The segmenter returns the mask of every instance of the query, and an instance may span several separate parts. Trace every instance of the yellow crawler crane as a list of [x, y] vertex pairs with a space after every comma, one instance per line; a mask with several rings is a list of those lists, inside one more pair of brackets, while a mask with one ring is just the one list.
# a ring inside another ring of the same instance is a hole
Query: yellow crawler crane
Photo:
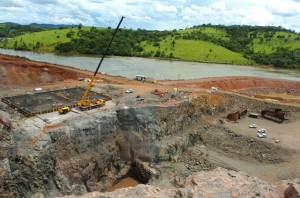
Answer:
[[89, 95], [90, 90], [93, 85], [97, 74], [99, 69], [110, 46], [112, 42], [112, 41], [116, 34], [122, 22], [125, 17], [123, 15], [110, 40], [104, 52], [100, 61], [88, 86], [81, 100], [77, 102], [78, 108], [81, 110], [87, 110], [97, 108], [102, 106], [105, 105], [105, 100], [100, 99], [91, 101]]

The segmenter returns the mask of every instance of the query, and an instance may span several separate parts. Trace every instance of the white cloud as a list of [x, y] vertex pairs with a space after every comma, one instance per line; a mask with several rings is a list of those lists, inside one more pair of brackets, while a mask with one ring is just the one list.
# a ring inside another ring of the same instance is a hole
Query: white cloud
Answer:
[[27, 24], [34, 22], [41, 23], [52, 23], [59, 24], [63, 23], [76, 24], [82, 23], [83, 25], [102, 26], [106, 27], [109, 26], [114, 27], [118, 22], [122, 15], [127, 16], [122, 25], [128, 28], [155, 29], [176, 29], [188, 27], [205, 23], [232, 25], [234, 24], [283, 26], [300, 32], [299, 22], [300, 16], [300, 0], [244, 0], [242, 1], [230, 0], [165, 0], [87, 0], [12, 0], [8, 1], [0, 1], [0, 22], [13, 22]]
[[300, 4], [292, 1], [293, 2], [285, 3], [284, 3], [276, 1], [275, 0], [274, 4], [269, 5], [269, 8], [272, 13], [276, 15], [286, 16], [286, 17], [298, 15], [300, 14]]
[[[266, 25], [279, 26], [279, 25], [299, 31], [299, 28], [295, 25], [297, 22], [296, 17], [300, 15], [298, 11], [300, 12], [300, 7], [298, 10], [299, 3], [292, 2], [291, 0], [283, 1], [279, 0], [267, 1], [254, 0], [248, 1], [243, 1], [226, 0], [222, 1], [211, 1], [201, 5], [199, 4], [194, 4], [189, 6], [185, 8], [181, 14], [184, 21], [190, 24], [199, 24], [206, 23], [219, 24], [232, 25], [236, 24], [255, 25]], [[289, 18], [287, 22], [287, 17]]]
[[173, 5], [164, 5], [159, 3], [154, 5], [154, 10], [157, 12], [161, 12], [159, 13], [163, 12], [172, 13], [176, 13], [177, 11], [176, 7]]
[[214, 10], [221, 11], [225, 11], [226, 10], [226, 6], [225, 2], [215, 2], [211, 4], [211, 8]]

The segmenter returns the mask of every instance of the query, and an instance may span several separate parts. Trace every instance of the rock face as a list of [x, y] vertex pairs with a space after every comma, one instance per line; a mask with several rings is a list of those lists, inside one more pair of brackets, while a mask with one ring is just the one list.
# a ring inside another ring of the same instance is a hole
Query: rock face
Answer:
[[[186, 179], [186, 183], [184, 188], [180, 188], [162, 189], [155, 187], [147, 185], [140, 185], [133, 187], [123, 189], [119, 189], [113, 192], [109, 193], [92, 192], [80, 197], [81, 198], [111, 197], [126, 197], [137, 198], [142, 197], [146, 198], [163, 197], [180, 197], [184, 198], [193, 197], [222, 198], [226, 197], [230, 198], [233, 197], [238, 198], [253, 197], [276, 198], [282, 197], [282, 192], [278, 192], [275, 186], [269, 184], [254, 177], [248, 177], [245, 173], [241, 172], [229, 171], [225, 169], [221, 168], [217, 168], [213, 170], [208, 172], [197, 172], [190, 176]], [[67, 196], [64, 198], [71, 198], [71, 196]]]
[[[38, 191], [50, 197], [69, 194], [80, 195], [89, 191], [102, 190], [110, 187], [114, 183], [116, 179], [122, 176], [128, 172], [129, 167], [125, 163], [121, 169], [119, 164], [120, 156], [119, 148], [116, 143], [117, 123], [116, 111], [107, 111], [100, 114], [87, 115], [84, 120], [80, 117], [75, 118], [58, 126], [50, 127], [42, 132], [40, 128], [34, 127], [32, 121], [37, 126], [39, 120], [31, 119], [27, 120], [21, 123], [10, 132], [11, 138], [5, 141], [1, 138], [0, 178], [2, 182], [0, 186], [0, 190], [9, 197], [29, 197]], [[41, 136], [36, 143], [32, 144], [33, 137], [37, 137]], [[7, 129], [3, 128], [1, 132], [1, 137], [7, 133]]]
[[[1, 179], [6, 180], [1, 185], [1, 191], [12, 197], [29, 197], [38, 192], [50, 196], [79, 195], [93, 191], [102, 191], [110, 187], [120, 178], [126, 175], [131, 170], [134, 160], [149, 161], [175, 160], [189, 144], [188, 132], [184, 135], [180, 132], [192, 125], [207, 110], [200, 109], [191, 111], [189, 101], [167, 106], [149, 106], [138, 108], [131, 107], [117, 110], [113, 109], [87, 115], [83, 118], [78, 116], [54, 126], [39, 127], [38, 123], [42, 121], [37, 118], [25, 120], [19, 123], [9, 132], [6, 127], [1, 130], [0, 165]], [[204, 107], [211, 113], [210, 107]], [[146, 184], [146, 180], [140, 179]]]
[[[218, 113], [224, 113], [238, 101], [242, 104], [238, 99], [212, 94], [211, 95], [187, 100], [185, 99], [175, 104], [125, 108], [100, 111], [94, 113], [75, 116], [57, 125], [52, 126], [43, 131], [37, 124], [42, 121], [38, 119], [27, 119], [14, 125], [11, 130], [4, 128], [0, 132], [0, 194], [9, 197], [30, 197], [37, 193], [42, 193], [48, 197], [71, 195], [80, 195], [94, 191], [102, 191], [111, 187], [118, 180], [130, 172], [134, 161], [139, 160], [145, 162], [177, 161], [182, 152], [190, 145], [203, 141], [209, 142], [211, 146], [221, 145], [210, 134], [216, 131], [215, 127], [204, 128], [205, 119], [200, 119], [205, 116], [209, 117]], [[255, 196], [269, 196], [273, 195], [268, 185], [258, 180], [253, 181], [250, 177], [233, 172], [217, 169], [216, 176], [211, 176], [201, 173], [202, 180], [196, 178], [201, 177], [195, 175], [188, 179], [185, 188], [162, 190], [155, 187], [139, 185], [138, 187], [125, 189], [132, 196], [140, 196], [144, 193], [146, 197], [187, 196], [191, 195], [200, 196], [211, 193], [212, 197], [235, 195], [242, 197], [246, 192], [251, 193]], [[233, 136], [241, 142], [251, 143], [247, 140], [230, 132], [223, 134], [229, 138]], [[189, 166], [197, 171], [202, 162], [198, 162]], [[207, 181], [215, 185], [213, 192], [211, 187], [205, 186]], [[33, 146], [32, 137], [40, 137]], [[226, 171], [220, 180], [216, 179], [222, 172]], [[238, 179], [245, 180], [244, 186]], [[180, 183], [185, 180], [176, 178]], [[142, 177], [142, 183], [148, 183]], [[207, 192], [201, 189], [207, 187]], [[250, 187], [256, 191], [249, 191]], [[145, 177], [150, 177], [147, 172]], [[239, 189], [234, 185], [239, 184]], [[253, 107], [257, 108], [253, 101]]]
[[206, 172], [196, 173], [187, 178], [186, 184], [186, 188], [191, 190], [195, 197], [257, 197], [269, 197], [271, 198], [280, 197], [276, 191], [274, 186], [270, 185], [267, 183], [256, 178], [247, 176], [245, 173], [232, 171], [228, 171], [222, 168], [218, 168], [212, 171]]
[[81, 194], [87, 191], [98, 190], [103, 190], [111, 186], [115, 180], [115, 179], [123, 175], [119, 175], [121, 171], [116, 168], [120, 158], [119, 150], [116, 144], [115, 135], [116, 137], [116, 117], [115, 112], [108, 112], [105, 114], [101, 114], [85, 117], [88, 119], [77, 119], [76, 121], [65, 127], [60, 128], [60, 131], [55, 131], [54, 133], [50, 133], [53, 144], [52, 151], [52, 156], [55, 156], [54, 168], [56, 173], [54, 179], [61, 195], [70, 194]]

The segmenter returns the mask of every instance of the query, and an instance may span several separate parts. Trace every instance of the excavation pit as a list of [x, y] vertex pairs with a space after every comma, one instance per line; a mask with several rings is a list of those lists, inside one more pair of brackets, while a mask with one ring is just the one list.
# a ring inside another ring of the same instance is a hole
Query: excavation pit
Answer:
[[[31, 117], [31, 116], [43, 114], [57, 111], [59, 107], [60, 108], [64, 106], [75, 107], [77, 106], [77, 101], [81, 100], [84, 93], [86, 89], [81, 87], [77, 87], [73, 88], [68, 88], [59, 90], [29, 94], [22, 95], [10, 97], [1, 98], [1, 101], [5, 103], [27, 117]], [[90, 91], [89, 94], [90, 100], [98, 99], [102, 99], [107, 101], [112, 99], [112, 98], [101, 93]]]
[[118, 180], [113, 186], [106, 190], [104, 191], [107, 192], [111, 192], [118, 189], [123, 188], [129, 187], [133, 187], [139, 184], [147, 184], [151, 178], [152, 174], [151, 173], [150, 167], [149, 167], [142, 162], [136, 161], [131, 164], [131, 168], [129, 169], [128, 173], [119, 179]]

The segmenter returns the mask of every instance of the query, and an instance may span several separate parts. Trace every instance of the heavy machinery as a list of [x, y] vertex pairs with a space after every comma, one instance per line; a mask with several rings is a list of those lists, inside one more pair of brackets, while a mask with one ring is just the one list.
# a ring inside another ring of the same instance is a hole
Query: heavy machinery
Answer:
[[112, 42], [112, 41], [116, 34], [122, 22], [125, 17], [123, 15], [110, 40], [107, 46], [97, 67], [92, 78], [91, 79], [81, 100], [77, 102], [78, 108], [83, 111], [86, 110], [97, 108], [102, 106], [105, 105], [105, 101], [101, 99], [95, 100], [90, 100], [89, 93], [94, 83], [95, 78], [107, 52]]
[[63, 107], [58, 109], [58, 113], [61, 114], [65, 114], [71, 111], [71, 108], [67, 106], [65, 106]]
[[289, 119], [291, 115], [290, 112], [286, 112], [281, 109], [274, 109], [272, 110], [262, 110], [261, 112], [261, 116], [267, 119], [269, 119], [276, 122], [281, 123], [285, 120], [288, 120]]
[[248, 111], [247, 109], [241, 109], [233, 113], [227, 115], [226, 119], [232, 121], [236, 121], [244, 117], [244, 115], [245, 117]]

